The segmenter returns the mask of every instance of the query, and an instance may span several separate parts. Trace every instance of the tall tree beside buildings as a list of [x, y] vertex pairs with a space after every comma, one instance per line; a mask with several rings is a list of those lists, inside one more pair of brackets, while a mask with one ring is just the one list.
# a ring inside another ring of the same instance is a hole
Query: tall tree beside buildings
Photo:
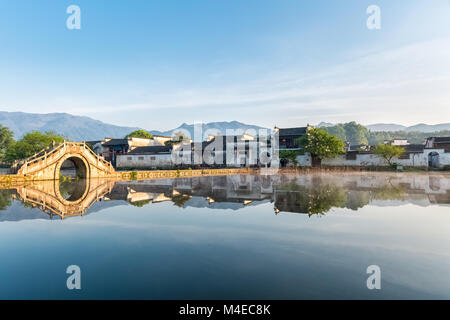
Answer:
[[330, 134], [338, 138], [343, 141], [349, 142], [351, 146], [352, 145], [364, 145], [368, 144], [368, 139], [367, 137], [369, 133], [368, 129], [361, 125], [353, 121], [351, 122], [342, 124], [338, 124], [334, 126], [326, 127], [322, 128]]
[[310, 153], [314, 163], [321, 165], [322, 159], [327, 158], [336, 158], [339, 154], [344, 153], [344, 142], [335, 136], [332, 135], [323, 129], [319, 128], [315, 128], [307, 131], [306, 135], [299, 138], [296, 141], [300, 147], [302, 147], [303, 151]]
[[141, 130], [137, 130], [133, 131], [124, 137], [127, 139], [128, 138], [135, 137], [142, 138], [146, 138], [151, 139], [153, 136], [148, 132], [144, 130], [140, 129]]
[[28, 133], [21, 139], [11, 144], [6, 150], [4, 160], [11, 162], [15, 160], [22, 159], [26, 158], [40, 151], [45, 148], [60, 144], [64, 141], [64, 137], [53, 132], [49, 132], [43, 133], [37, 131], [33, 131]]
[[383, 144], [379, 144], [381, 145], [377, 145], [374, 149], [374, 153], [379, 156], [383, 158], [387, 163], [387, 164], [392, 165], [392, 159], [399, 156], [405, 152], [405, 149], [401, 147], [393, 145]]
[[14, 142], [13, 136], [13, 132], [7, 127], [0, 125], [0, 160], [3, 160], [6, 151], [8, 147], [10, 147]]

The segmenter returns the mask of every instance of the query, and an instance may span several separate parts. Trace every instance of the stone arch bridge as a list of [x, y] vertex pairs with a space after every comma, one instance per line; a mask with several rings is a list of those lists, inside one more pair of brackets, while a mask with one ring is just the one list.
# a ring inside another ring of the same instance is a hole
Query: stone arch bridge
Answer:
[[111, 163], [105, 160], [95, 153], [84, 143], [72, 142], [65, 141], [54, 148], [45, 149], [26, 159], [18, 162], [14, 164], [13, 168], [19, 176], [29, 177], [32, 180], [55, 180], [59, 179], [62, 164], [67, 160], [71, 160], [75, 167], [78, 176], [86, 179], [95, 178], [105, 178], [114, 175], [115, 171]]

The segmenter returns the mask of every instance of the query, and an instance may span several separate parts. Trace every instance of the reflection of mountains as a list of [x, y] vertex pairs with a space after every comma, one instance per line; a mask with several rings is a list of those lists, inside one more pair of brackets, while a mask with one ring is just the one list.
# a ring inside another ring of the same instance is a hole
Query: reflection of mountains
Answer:
[[[140, 207], [148, 204], [168, 201], [179, 207], [188, 207], [237, 210], [249, 205], [256, 205], [266, 202], [273, 202], [275, 212], [290, 212], [312, 214], [326, 213], [333, 208], [346, 208], [357, 210], [369, 204], [376, 205], [396, 205], [408, 203], [425, 206], [432, 204], [450, 204], [450, 177], [444, 175], [412, 174], [375, 174], [346, 173], [346, 175], [322, 174], [258, 176], [253, 175], [231, 176], [201, 177], [142, 181], [119, 181], [97, 180], [60, 184], [53, 182], [44, 182], [34, 185], [22, 186], [9, 190], [0, 190], [0, 211], [0, 220], [14, 220], [11, 212], [11, 197], [22, 201], [25, 206], [39, 209], [53, 216], [68, 217], [93, 212], [111, 206], [127, 203]], [[17, 219], [24, 219], [22, 212]]]

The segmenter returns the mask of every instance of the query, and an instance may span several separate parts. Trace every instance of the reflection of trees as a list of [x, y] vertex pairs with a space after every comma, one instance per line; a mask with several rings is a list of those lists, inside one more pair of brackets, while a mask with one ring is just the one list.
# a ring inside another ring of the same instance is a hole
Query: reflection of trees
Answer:
[[190, 196], [186, 195], [180, 195], [182, 194], [171, 197], [174, 204], [175, 205], [179, 207], [183, 207], [186, 202], [190, 199]]
[[347, 199], [346, 208], [348, 208], [355, 211], [369, 204], [371, 200], [370, 195], [370, 193], [366, 191], [359, 191], [349, 190], [347, 193]]
[[316, 214], [323, 214], [329, 211], [334, 207], [341, 208], [347, 208], [353, 210], [357, 210], [367, 205], [373, 200], [395, 200], [404, 198], [407, 194], [407, 189], [403, 186], [396, 186], [389, 184], [376, 188], [371, 188], [368, 190], [358, 190], [355, 185], [356, 190], [343, 187], [338, 184], [331, 182], [326, 182], [318, 178], [316, 178], [304, 185], [299, 185], [296, 180], [287, 181], [281, 184], [277, 190], [275, 202], [276, 210], [291, 212], [308, 213], [309, 215]]
[[398, 200], [404, 198], [407, 193], [407, 189], [402, 186], [394, 186], [390, 184], [388, 184], [384, 186], [383, 187], [372, 190], [372, 198], [378, 200]]
[[297, 203], [301, 205], [307, 205], [307, 211], [309, 215], [316, 214], [322, 214], [329, 211], [333, 207], [345, 207], [347, 200], [347, 195], [344, 189], [340, 187], [335, 184], [324, 184], [311, 188], [307, 188], [305, 193], [300, 193], [301, 196], [297, 198]]
[[143, 207], [148, 204], [153, 200], [149, 199], [148, 200], [144, 200], [132, 202], [128, 202], [132, 205], [138, 207]]
[[347, 202], [347, 195], [345, 190], [336, 184], [332, 183], [322, 183], [319, 181], [314, 181], [311, 186], [298, 186], [295, 181], [293, 181], [281, 186], [277, 195], [276, 203], [275, 206], [283, 211], [291, 211], [303, 213], [308, 213], [309, 215], [326, 213], [334, 207], [345, 207]]
[[12, 203], [11, 192], [8, 190], [0, 190], [0, 210], [6, 210]]

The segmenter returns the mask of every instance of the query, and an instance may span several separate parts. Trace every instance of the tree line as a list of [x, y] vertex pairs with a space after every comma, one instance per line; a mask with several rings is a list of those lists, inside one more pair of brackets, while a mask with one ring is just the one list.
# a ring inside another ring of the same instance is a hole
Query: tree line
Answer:
[[15, 141], [13, 132], [7, 127], [0, 125], [0, 161], [3, 163], [11, 163], [15, 160], [23, 159], [32, 155], [53, 144], [56, 145], [64, 141], [64, 137], [51, 131], [43, 133], [37, 131], [33, 131], [26, 134], [20, 139]]
[[348, 141], [352, 145], [377, 145], [382, 144], [385, 140], [400, 139], [406, 139], [412, 144], [421, 144], [427, 137], [434, 136], [438, 137], [443, 136], [450, 136], [450, 130], [445, 130], [434, 132], [429, 132], [411, 131], [375, 132], [369, 130], [364, 126], [353, 121], [328, 127], [321, 127], [326, 131], [344, 141]]

